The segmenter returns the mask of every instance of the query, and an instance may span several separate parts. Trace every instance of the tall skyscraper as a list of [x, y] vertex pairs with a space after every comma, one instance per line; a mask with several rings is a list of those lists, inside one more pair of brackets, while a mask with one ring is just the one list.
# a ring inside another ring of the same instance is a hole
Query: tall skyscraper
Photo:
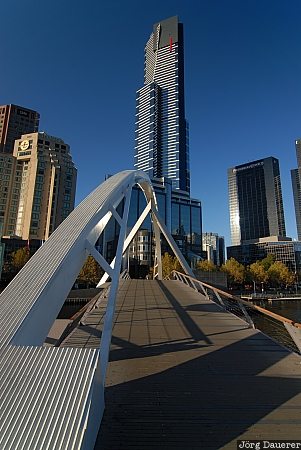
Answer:
[[15, 160], [10, 192], [8, 201], [9, 205], [7, 209], [8, 213], [4, 221], [4, 235], [17, 236], [23, 239], [36, 239], [45, 240], [68, 215], [73, 210], [74, 206], [77, 171], [72, 160], [69, 146], [62, 139], [41, 132], [23, 135], [15, 141], [13, 157]]
[[188, 140], [188, 126], [185, 117], [184, 90], [184, 54], [183, 25], [179, 23], [177, 17], [172, 17], [157, 23], [153, 27], [153, 31], [145, 48], [144, 86], [136, 92], [136, 102], [135, 169], [146, 171], [152, 179], [164, 177], [172, 179], [173, 189], [190, 193], [189, 149]]
[[232, 245], [238, 245], [258, 240], [259, 238], [271, 236], [286, 236], [282, 196], [279, 163], [278, 159], [271, 157], [270, 157], [244, 164], [228, 169], [229, 200], [230, 214], [230, 221]]
[[12, 104], [0, 106], [0, 153], [13, 153], [15, 140], [20, 138], [22, 134], [37, 132], [39, 124], [39, 113], [33, 110]]
[[292, 169], [291, 172], [292, 185], [293, 191], [295, 211], [296, 221], [297, 228], [298, 240], [301, 241], [301, 139], [297, 139], [295, 142], [297, 161], [297, 169]]

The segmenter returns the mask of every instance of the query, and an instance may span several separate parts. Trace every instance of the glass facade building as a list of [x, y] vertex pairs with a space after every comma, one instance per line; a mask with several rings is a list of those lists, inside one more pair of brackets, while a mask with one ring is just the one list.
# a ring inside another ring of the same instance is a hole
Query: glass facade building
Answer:
[[[183, 25], [179, 22], [177, 17], [171, 17], [154, 25], [152, 34], [147, 42], [145, 49], [144, 86], [136, 92], [136, 110], [134, 166], [136, 170], [144, 170], [150, 177], [155, 191], [159, 213], [187, 260], [192, 261], [203, 255], [202, 248], [202, 220], [201, 201], [190, 198], [189, 149], [188, 134], [188, 125], [185, 117], [184, 92], [184, 54]], [[154, 240], [151, 219], [147, 217], [133, 241], [126, 256], [125, 267], [129, 266], [132, 261], [144, 268], [153, 264], [154, 250]], [[98, 243], [99, 250], [110, 260], [114, 257], [119, 229], [115, 219], [112, 218]], [[128, 224], [129, 230], [133, 227], [147, 204], [143, 193], [137, 186], [132, 192]], [[162, 239], [162, 253], [169, 250], [167, 243]], [[136, 270], [130, 274], [136, 277], [147, 275]]]
[[279, 160], [273, 157], [263, 159], [244, 164], [228, 169], [229, 202], [230, 216], [230, 222], [232, 245], [238, 245], [257, 240], [262, 237], [273, 236], [286, 236], [282, 196], [279, 165]]
[[136, 98], [135, 160], [134, 165], [136, 169], [147, 171], [151, 179], [165, 177], [172, 180], [173, 189], [189, 193], [190, 188], [188, 125], [185, 116], [184, 91], [184, 54], [183, 25], [179, 23], [177, 17], [171, 17], [154, 25], [152, 33], [145, 48], [144, 86], [137, 91]]
[[[157, 200], [159, 213], [183, 253], [189, 259], [190, 253], [200, 254], [202, 251], [202, 213], [200, 201], [180, 194], [176, 191], [171, 191], [171, 180], [163, 178], [152, 180]], [[129, 228], [132, 228], [146, 206], [146, 201], [143, 193], [138, 187], [133, 190], [129, 216]], [[146, 229], [151, 233], [151, 219], [147, 217], [141, 228]]]
[[264, 258], [269, 254], [273, 254], [276, 260], [284, 263], [293, 273], [301, 273], [301, 242], [288, 240], [278, 241], [274, 241], [260, 240], [259, 242], [227, 247], [227, 255], [228, 259], [232, 257], [236, 259], [239, 262], [245, 265], [249, 265]]
[[298, 168], [291, 170], [291, 176], [293, 192], [295, 212], [297, 231], [298, 236], [298, 240], [301, 241], [301, 138], [295, 141], [297, 161]]

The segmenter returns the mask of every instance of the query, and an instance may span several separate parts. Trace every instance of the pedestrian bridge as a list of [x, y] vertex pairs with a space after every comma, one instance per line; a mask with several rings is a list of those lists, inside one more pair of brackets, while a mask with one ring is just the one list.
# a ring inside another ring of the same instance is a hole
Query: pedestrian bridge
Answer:
[[[62, 449], [165, 449], [236, 448], [236, 439], [300, 439], [301, 401], [300, 357], [281, 346], [254, 328], [253, 312], [264, 314], [259, 307], [251, 308], [244, 302], [196, 280], [158, 214], [155, 197], [148, 177], [143, 172], [127, 171], [111, 177], [78, 206], [31, 259], [0, 296], [0, 450]], [[111, 277], [110, 288], [89, 307], [57, 347], [50, 348], [43, 345], [50, 329], [88, 253], [92, 254], [106, 272], [100, 283]], [[151, 214], [156, 242], [154, 280], [129, 280], [121, 278], [122, 256], [148, 213]], [[115, 260], [110, 265], [95, 249], [95, 243], [112, 215], [121, 226]], [[127, 220], [131, 190], [136, 183], [140, 186], [147, 198], [147, 206], [134, 228], [127, 234]], [[174, 272], [169, 280], [162, 280], [160, 237], [162, 233], [181, 263], [184, 273]], [[299, 348], [299, 325], [271, 313], [268, 318], [281, 324], [295, 346]], [[122, 200], [124, 204], [122, 218], [115, 210]]]

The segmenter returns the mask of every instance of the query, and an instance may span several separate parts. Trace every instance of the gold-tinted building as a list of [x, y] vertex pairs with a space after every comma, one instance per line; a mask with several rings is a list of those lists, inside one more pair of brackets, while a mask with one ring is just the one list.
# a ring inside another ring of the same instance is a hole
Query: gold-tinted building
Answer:
[[74, 208], [77, 171], [72, 160], [69, 146], [61, 139], [41, 132], [22, 135], [21, 139], [17, 139], [15, 142], [13, 155], [15, 159], [15, 165], [9, 195], [9, 212], [4, 223], [4, 235], [14, 235], [26, 239], [36, 239], [45, 240], [68, 215]]

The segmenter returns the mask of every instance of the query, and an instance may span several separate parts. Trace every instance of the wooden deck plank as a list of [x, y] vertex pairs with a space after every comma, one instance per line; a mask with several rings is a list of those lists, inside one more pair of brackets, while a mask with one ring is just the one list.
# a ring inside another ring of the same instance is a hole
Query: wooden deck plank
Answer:
[[249, 329], [243, 321], [224, 311], [191, 289], [173, 281], [158, 282], [137, 280], [129, 280], [124, 287], [126, 294], [123, 305], [117, 304], [117, 318], [113, 332], [113, 341], [107, 381], [105, 413], [95, 449], [142, 449], [236, 449], [236, 439], [301, 439], [301, 427], [301, 358], [287, 351], [258, 331]]
[[[95, 450], [158, 449], [170, 450], [217, 449], [236, 450], [236, 439], [301, 439], [301, 358], [285, 349], [258, 331], [247, 328], [246, 323], [223, 310], [200, 294], [176, 281], [127, 280], [120, 288], [111, 348], [106, 393], [106, 408]], [[102, 317], [90, 327], [96, 327], [100, 337]], [[86, 340], [84, 345], [98, 345], [95, 337]]]

